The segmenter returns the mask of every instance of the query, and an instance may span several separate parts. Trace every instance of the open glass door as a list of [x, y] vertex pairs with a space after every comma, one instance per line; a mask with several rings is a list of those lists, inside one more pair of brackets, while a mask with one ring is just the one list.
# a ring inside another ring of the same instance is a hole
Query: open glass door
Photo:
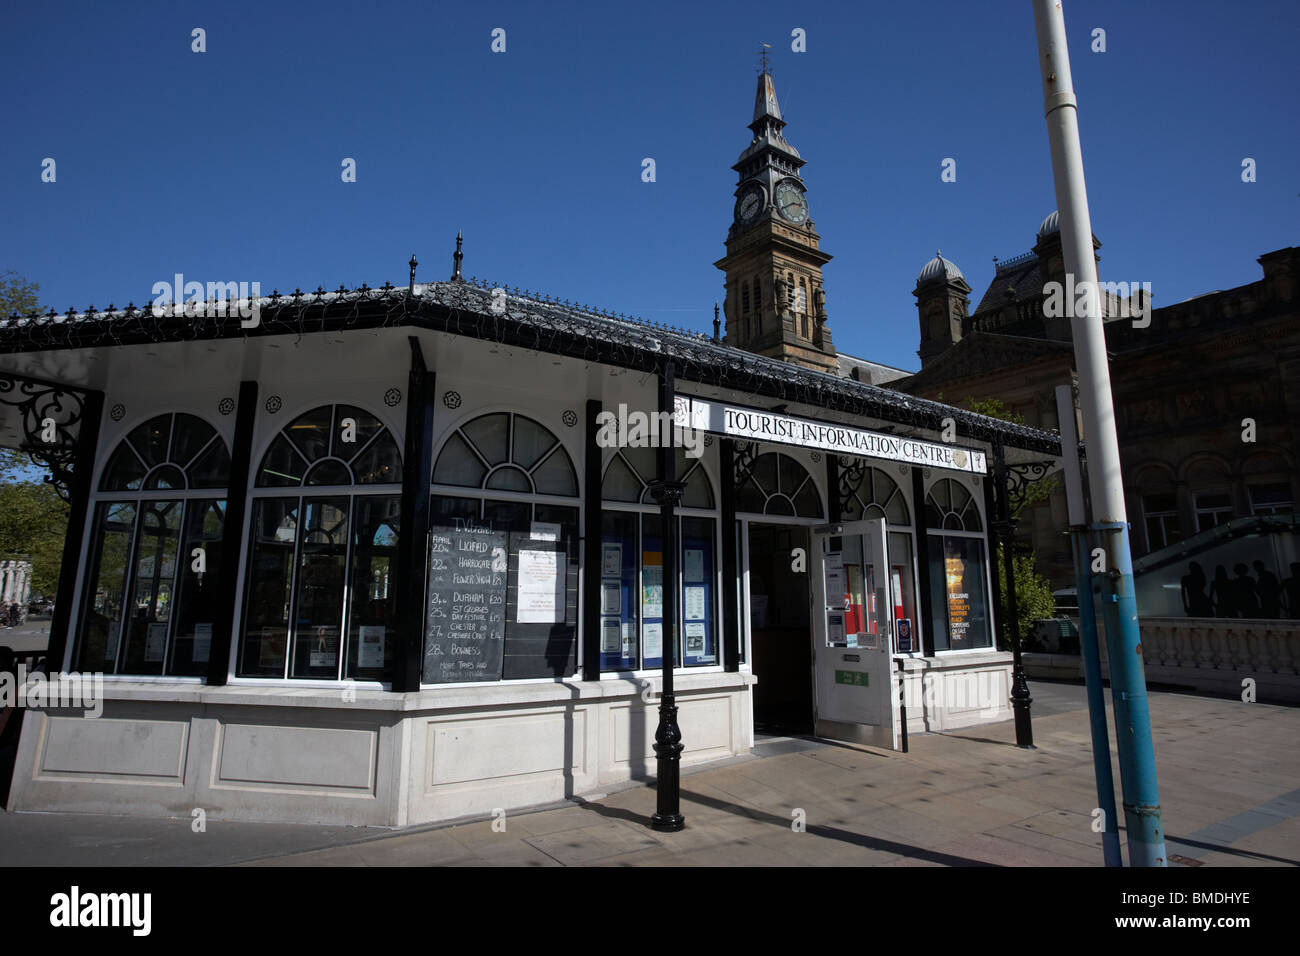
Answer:
[[899, 749], [897, 676], [893, 664], [895, 587], [886, 556], [887, 529], [884, 517], [815, 528], [812, 535], [813, 595], [813, 626], [816, 724], [817, 735], [895, 749]]

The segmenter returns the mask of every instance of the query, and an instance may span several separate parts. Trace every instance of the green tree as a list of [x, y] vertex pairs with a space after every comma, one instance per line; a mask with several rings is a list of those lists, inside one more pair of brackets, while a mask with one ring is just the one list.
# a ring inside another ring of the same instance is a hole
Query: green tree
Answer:
[[[1055, 613], [1055, 603], [1050, 581], [1038, 571], [1033, 554], [1014, 554], [1013, 568], [1016, 585], [1017, 615], [1018, 632], [1022, 650], [1032, 635], [1034, 621], [1041, 618], [1051, 618]], [[1059, 482], [1054, 475], [1029, 483], [1019, 501], [1011, 506], [1010, 515], [1013, 522], [1018, 520], [1026, 509], [1048, 499]], [[1020, 425], [1028, 424], [1023, 416], [1010, 410], [1000, 399], [992, 398], [977, 400], [969, 395], [962, 404], [971, 411]], [[1000, 605], [1004, 612], [1007, 606], [1004, 545], [999, 542], [994, 572], [997, 576]]]
[[[33, 563], [32, 590], [51, 596], [56, 592], [69, 509], [44, 479], [48, 473], [46, 468], [18, 449], [0, 448], [0, 558], [29, 560]], [[6, 317], [14, 313], [27, 314], [40, 309], [38, 298], [39, 286], [10, 270], [0, 274], [0, 314]]]
[[[1033, 634], [1034, 622], [1041, 618], [1052, 618], [1055, 613], [1055, 602], [1050, 581], [1038, 572], [1034, 557], [1030, 554], [1017, 554], [1012, 557], [1016, 585], [1017, 621], [1021, 649], [1025, 649]], [[999, 602], [1002, 608], [1007, 608], [1007, 597], [1005, 572], [1000, 569], [1004, 567], [1004, 545], [1000, 542], [997, 549], [998, 585]]]
[[0, 483], [0, 554], [6, 559], [23, 559], [32, 561], [32, 590], [41, 592], [48, 597], [53, 596], [57, 588], [69, 508], [57, 495], [51, 485], [37, 482]]
[[15, 312], [25, 315], [40, 309], [38, 297], [39, 285], [29, 281], [12, 270], [8, 270], [0, 275], [0, 317], [8, 317]]

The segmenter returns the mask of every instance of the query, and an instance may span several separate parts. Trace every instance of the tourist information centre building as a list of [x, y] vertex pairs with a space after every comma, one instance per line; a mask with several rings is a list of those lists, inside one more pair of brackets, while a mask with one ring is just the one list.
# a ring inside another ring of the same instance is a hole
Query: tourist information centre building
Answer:
[[[63, 707], [26, 713], [9, 808], [188, 816], [196, 806], [219, 818], [397, 826], [528, 806], [650, 775], [664, 643], [675, 640], [676, 686], [686, 765], [747, 753], [758, 730], [897, 746], [900, 679], [907, 682], [911, 734], [1007, 719], [1011, 654], [997, 650], [992, 551], [1011, 476], [1045, 468], [1060, 457], [1058, 436], [734, 348], [717, 340], [458, 277], [446, 282], [270, 296], [256, 301], [256, 319], [131, 308], [0, 320], [0, 440], [44, 457], [72, 506], [48, 670], [106, 674], [102, 717]], [[663, 580], [663, 517], [649, 490], [658, 475], [657, 449], [636, 432], [637, 415], [671, 411], [678, 427], [677, 581]], [[672, 371], [673, 409], [661, 409], [661, 377]], [[676, 623], [663, 621], [667, 587], [676, 588]]]

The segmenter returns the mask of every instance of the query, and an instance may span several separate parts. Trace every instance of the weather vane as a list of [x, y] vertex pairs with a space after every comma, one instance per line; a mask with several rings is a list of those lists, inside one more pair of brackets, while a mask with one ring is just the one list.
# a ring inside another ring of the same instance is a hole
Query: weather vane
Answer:
[[770, 44], [763, 43], [762, 48], [759, 52], [761, 59], [762, 66], [761, 71], [763, 74], [768, 72], [766, 56], [769, 54], [767, 52], [770, 48]]

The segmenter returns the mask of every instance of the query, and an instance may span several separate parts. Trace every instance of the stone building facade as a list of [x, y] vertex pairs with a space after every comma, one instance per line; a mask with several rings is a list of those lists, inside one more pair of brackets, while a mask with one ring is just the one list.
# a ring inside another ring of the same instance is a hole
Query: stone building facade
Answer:
[[[1128, 513], [1135, 557], [1160, 551], [1239, 517], [1291, 514], [1300, 491], [1300, 296], [1300, 248], [1288, 247], [1261, 255], [1262, 279], [1235, 288], [1211, 292], [1174, 305], [1152, 308], [1149, 288], [1125, 282], [1107, 290], [1104, 274], [1102, 301]], [[1035, 428], [1057, 429], [1054, 387], [1077, 380], [1068, 320], [1045, 315], [1046, 285], [1065, 281], [1057, 213], [1045, 218], [1030, 252], [996, 264], [994, 277], [973, 312], [969, 312], [970, 287], [958, 266], [938, 255], [922, 269], [916, 285], [922, 370], [890, 387], [951, 403], [995, 398]], [[1063, 489], [1021, 517], [1020, 540], [1032, 545], [1040, 566], [1058, 588], [1073, 584]]]

